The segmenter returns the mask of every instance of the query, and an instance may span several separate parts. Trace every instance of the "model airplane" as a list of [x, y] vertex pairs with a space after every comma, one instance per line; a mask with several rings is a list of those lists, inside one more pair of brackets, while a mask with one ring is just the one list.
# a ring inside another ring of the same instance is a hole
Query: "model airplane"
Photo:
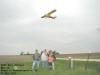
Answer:
[[55, 16], [51, 16], [52, 13], [56, 12], [55, 8], [54, 10], [53, 10], [50, 12], [42, 16], [41, 18], [47, 18], [45, 17], [55, 19], [57, 17]]

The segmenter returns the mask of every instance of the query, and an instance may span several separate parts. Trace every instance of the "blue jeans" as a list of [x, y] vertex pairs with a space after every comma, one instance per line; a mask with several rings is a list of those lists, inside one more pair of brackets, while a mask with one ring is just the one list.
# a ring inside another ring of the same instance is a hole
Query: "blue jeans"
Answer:
[[43, 68], [47, 68], [47, 63], [49, 62], [46, 61], [44, 61], [42, 62]]
[[40, 60], [36, 60], [33, 62], [32, 69], [34, 69], [36, 63], [37, 65], [37, 69], [39, 69]]

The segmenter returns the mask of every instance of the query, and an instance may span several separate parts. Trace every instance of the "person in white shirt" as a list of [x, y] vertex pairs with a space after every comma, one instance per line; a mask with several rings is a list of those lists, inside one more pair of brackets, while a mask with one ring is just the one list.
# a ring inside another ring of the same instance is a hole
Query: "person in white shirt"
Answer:
[[41, 57], [42, 63], [43, 67], [42, 65], [43, 68], [47, 68], [48, 60], [47, 51], [45, 49], [42, 53]]

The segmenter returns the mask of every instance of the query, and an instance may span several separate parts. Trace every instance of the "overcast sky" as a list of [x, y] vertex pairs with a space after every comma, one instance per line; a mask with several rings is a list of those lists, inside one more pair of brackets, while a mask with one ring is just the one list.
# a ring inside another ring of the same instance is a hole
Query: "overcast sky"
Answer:
[[[0, 55], [16, 54], [22, 52], [20, 51], [25, 51], [25, 52], [29, 51], [30, 53], [34, 51], [36, 49], [42, 50], [45, 49], [49, 50], [52, 49], [58, 51], [62, 53], [82, 53], [91, 51], [94, 52], [100, 52], [100, 30], [95, 30], [100, 28], [100, 0], [56, 0], [0, 0]], [[58, 11], [54, 13], [53, 16], [57, 16], [57, 18], [55, 19], [41, 19], [40, 17], [45, 14], [52, 10], [55, 9]]]

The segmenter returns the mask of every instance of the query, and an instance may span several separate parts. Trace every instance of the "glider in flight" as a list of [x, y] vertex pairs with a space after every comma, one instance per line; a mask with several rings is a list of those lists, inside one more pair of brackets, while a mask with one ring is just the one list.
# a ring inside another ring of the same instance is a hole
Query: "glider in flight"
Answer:
[[50, 18], [55, 19], [57, 17], [55, 16], [51, 16], [52, 13], [56, 12], [55, 8], [54, 10], [53, 10], [46, 14], [41, 17], [42, 18]]

